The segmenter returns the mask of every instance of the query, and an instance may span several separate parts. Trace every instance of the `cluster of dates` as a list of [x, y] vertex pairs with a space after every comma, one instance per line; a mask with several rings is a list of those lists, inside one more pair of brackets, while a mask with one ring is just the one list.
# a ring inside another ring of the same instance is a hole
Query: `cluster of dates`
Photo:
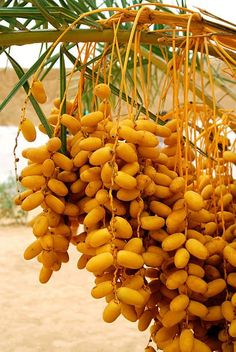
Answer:
[[[98, 110], [78, 118], [73, 102], [67, 102], [67, 113], [59, 116], [59, 101], [57, 100], [48, 121], [54, 131], [58, 122], [67, 128], [67, 155], [61, 153], [61, 140], [56, 136], [49, 139], [46, 144], [36, 148], [29, 148], [23, 151], [23, 157], [28, 159], [28, 166], [21, 171], [20, 182], [27, 189], [16, 197], [15, 202], [26, 212], [41, 206], [42, 210], [31, 222], [35, 240], [25, 251], [25, 259], [37, 258], [42, 265], [39, 277], [40, 282], [46, 283], [53, 273], [69, 260], [68, 250], [70, 242], [76, 246], [81, 255], [78, 261], [78, 269], [85, 268], [95, 276], [95, 285], [91, 292], [92, 297], [105, 299], [106, 305], [103, 314], [104, 321], [111, 323], [121, 315], [132, 322], [138, 321], [138, 328], [141, 332], [151, 326], [151, 340], [165, 352], [234, 351], [236, 347], [236, 293], [236, 235], [235, 212], [236, 184], [231, 175], [226, 177], [218, 174], [214, 178], [203, 171], [197, 179], [193, 162], [195, 155], [192, 150], [186, 152], [184, 143], [178, 143], [178, 121], [174, 118], [162, 126], [142, 115], [135, 120], [131, 114], [118, 119], [111, 119], [110, 90], [106, 84], [98, 84], [93, 91], [101, 101]], [[34, 141], [36, 134], [35, 127], [28, 119], [24, 119], [19, 126], [27, 141]], [[236, 162], [236, 154], [226, 150], [220, 163], [225, 166]], [[45, 102], [43, 87], [39, 83], [33, 93], [39, 102]], [[187, 155], [189, 160], [183, 159], [179, 169], [179, 147], [182, 155]], [[147, 346], [145, 351], [154, 351], [153, 347]], [[159, 146], [160, 137], [165, 146]]]

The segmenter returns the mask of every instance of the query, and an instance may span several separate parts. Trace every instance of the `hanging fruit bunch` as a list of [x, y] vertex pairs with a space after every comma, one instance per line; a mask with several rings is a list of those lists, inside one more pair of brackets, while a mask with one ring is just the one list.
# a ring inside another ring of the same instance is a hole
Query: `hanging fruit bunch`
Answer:
[[[159, 105], [164, 101], [167, 87], [172, 86], [174, 96], [172, 109], [162, 116], [157, 113], [159, 121], [154, 119], [146, 105], [146, 115], [136, 108], [134, 98], [133, 105], [127, 102], [127, 114], [114, 113], [110, 103], [111, 93], [110, 84], [95, 83], [93, 93], [94, 109], [86, 114], [81, 114], [81, 90], [72, 101], [67, 100], [64, 105], [66, 110], [61, 114], [62, 99], [55, 99], [51, 114], [47, 119], [53, 133], [45, 145], [25, 149], [22, 154], [29, 164], [21, 171], [20, 182], [27, 190], [16, 196], [15, 203], [27, 212], [39, 207], [42, 211], [30, 222], [35, 239], [25, 250], [24, 257], [28, 260], [36, 257], [41, 266], [39, 281], [44, 283], [69, 260], [68, 249], [70, 244], [75, 245], [79, 253], [78, 269], [85, 269], [95, 276], [95, 284], [91, 291], [93, 298], [106, 300], [102, 319], [110, 324], [121, 315], [131, 322], [138, 322], [138, 330], [143, 331], [150, 327], [151, 341], [165, 352], [234, 351], [236, 347], [236, 229], [235, 214], [236, 182], [233, 176], [233, 166], [236, 162], [235, 143], [231, 146], [227, 136], [232, 114], [218, 112], [213, 98], [213, 108], [209, 108], [204, 100], [202, 104], [196, 103], [196, 91], [192, 89], [193, 103], [189, 103], [189, 83], [195, 76], [196, 55], [189, 69], [187, 50], [201, 51], [200, 62], [204, 56], [202, 48], [206, 44], [205, 39], [193, 41], [190, 48], [188, 41], [174, 52], [168, 67]], [[36, 139], [36, 129], [29, 119], [22, 117], [20, 130], [27, 141], [32, 142]], [[30, 92], [39, 103], [46, 102], [46, 96], [42, 83], [35, 79]], [[131, 11], [129, 21], [134, 20], [136, 25], [150, 22], [149, 12]], [[126, 97], [125, 71], [133, 38], [128, 43], [125, 62], [122, 70], [121, 93], [125, 89]], [[64, 147], [60, 134], [62, 128], [67, 130]], [[110, 19], [113, 24], [122, 20], [119, 13]], [[197, 15], [192, 16], [195, 30], [197, 21], [202, 22]], [[134, 54], [142, 55], [139, 45]], [[144, 351], [155, 351], [150, 344]], [[184, 81], [184, 90], [181, 92], [181, 76]], [[46, 134], [45, 128], [40, 124], [39, 129]], [[138, 31], [132, 35], [137, 39], [139, 35]], [[158, 14], [153, 10], [154, 21]], [[84, 79], [82, 72], [78, 83]], [[183, 103], [179, 102], [181, 93]], [[143, 96], [147, 95], [144, 87]]]

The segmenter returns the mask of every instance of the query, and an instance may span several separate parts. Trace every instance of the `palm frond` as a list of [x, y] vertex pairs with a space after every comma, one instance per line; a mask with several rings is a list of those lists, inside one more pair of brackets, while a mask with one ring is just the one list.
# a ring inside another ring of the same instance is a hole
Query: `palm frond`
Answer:
[[[97, 9], [103, 7], [120, 7], [127, 8], [132, 5], [140, 4], [141, 0], [104, 0], [103, 2], [95, 0], [86, 0], [82, 1], [70, 0], [44, 0], [18, 1], [8, 0], [0, 2], [0, 54], [13, 45], [21, 45], [35, 43], [52, 43], [61, 35], [62, 31], [73, 23], [80, 15]], [[103, 53], [104, 43], [112, 42], [114, 35], [113, 30], [109, 28], [105, 28], [101, 25], [101, 21], [113, 15], [115, 11], [100, 12], [92, 13], [78, 21], [74, 27], [69, 31], [60, 39], [65, 43], [61, 53], [65, 54], [64, 49], [66, 50], [66, 55], [72, 54], [71, 50], [77, 42], [98, 42], [97, 49], [98, 55], [94, 58], [89, 59], [86, 65], [87, 74], [89, 78], [92, 63], [100, 59], [99, 51]], [[168, 19], [166, 23], [158, 23], [152, 24], [153, 32], [142, 31], [141, 36], [141, 49], [149, 51], [149, 44], [156, 44], [160, 38], [158, 45], [152, 45], [152, 53], [156, 56], [157, 60], [163, 57], [162, 45], [165, 49], [165, 54], [169, 61], [172, 57], [172, 35], [167, 32], [157, 32], [160, 30], [169, 30], [172, 16], [178, 13], [183, 14], [184, 10], [163, 6], [163, 1], [159, 1], [147, 0], [147, 3], [156, 3], [156, 9]], [[39, 66], [44, 59], [48, 52], [47, 46], [41, 45], [40, 57], [36, 62], [26, 73], [22, 74], [20, 80], [0, 105], [0, 111], [4, 108], [19, 88], [23, 86]], [[200, 10], [202, 14], [207, 16], [207, 20], [203, 18], [202, 23], [214, 29], [216, 33], [230, 34], [235, 38], [236, 30], [233, 24], [221, 19], [221, 23], [211, 22], [211, 19], [215, 20], [216, 16], [210, 14], [205, 11]], [[220, 86], [223, 93], [228, 95], [235, 100], [236, 98], [234, 91], [228, 87], [230, 79], [225, 76], [219, 76], [218, 71], [213, 69], [213, 73], [216, 85]], [[117, 35], [120, 46], [128, 41], [133, 21], [131, 17], [130, 21], [123, 22]], [[48, 57], [44, 65], [45, 69], [40, 76], [41, 79], [45, 78], [50, 71], [58, 61], [61, 54], [56, 54]], [[133, 57], [130, 56], [127, 72], [127, 78], [132, 87], [132, 72], [134, 65]], [[117, 77], [117, 84], [119, 84], [119, 66], [114, 62], [112, 67], [113, 77]], [[186, 0], [176, 0], [176, 5], [182, 7], [186, 6]], [[227, 54], [235, 60], [236, 56], [235, 52], [226, 49]], [[176, 46], [181, 46], [185, 39], [176, 38]], [[217, 57], [217, 52], [213, 49], [209, 48], [209, 54], [213, 55]], [[156, 91], [152, 94], [156, 95], [160, 86], [156, 83]], [[143, 58], [142, 64], [145, 70], [146, 59]], [[196, 87], [196, 91], [200, 94], [200, 88]], [[139, 104], [143, 103], [139, 94]], [[114, 95], [117, 87], [113, 86]], [[77, 69], [80, 70], [82, 66], [78, 65]], [[206, 103], [211, 104], [211, 98]], [[62, 57], [59, 63], [63, 64]], [[191, 65], [191, 56], [189, 60]], [[156, 69], [160, 70], [160, 66]], [[88, 98], [88, 102], [92, 99]]]

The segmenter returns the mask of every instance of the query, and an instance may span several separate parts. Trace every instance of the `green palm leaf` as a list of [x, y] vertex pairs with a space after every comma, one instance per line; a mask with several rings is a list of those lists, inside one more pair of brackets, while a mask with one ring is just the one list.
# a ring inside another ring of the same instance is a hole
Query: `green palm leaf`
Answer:
[[[44, 0], [18, 1], [8, 0], [6, 1], [0, 1], [0, 47], [0, 54], [4, 52], [6, 48], [14, 44], [34, 43], [35, 42], [46, 43], [54, 41], [63, 31], [67, 27], [82, 14], [101, 7], [109, 7], [113, 6], [126, 8], [131, 5], [143, 3], [139, 0], [104, 0], [103, 2], [95, 0], [86, 0], [82, 1], [72, 0]], [[111, 16], [113, 12], [93, 13], [79, 21], [75, 27], [62, 39], [66, 41], [61, 51], [65, 54], [64, 49], [66, 49], [66, 55], [72, 57], [71, 49], [75, 44], [71, 43], [86, 38], [86, 41], [101, 41], [101, 37], [105, 41], [110, 41], [114, 38], [112, 30], [104, 30], [97, 21]], [[6, 106], [20, 87], [22, 87], [41, 64], [47, 54], [49, 49], [44, 50], [44, 46], [42, 45], [39, 59], [35, 63], [27, 72], [22, 74], [19, 81], [0, 105], [0, 111]], [[213, 73], [215, 82], [221, 89], [224, 94], [228, 94], [232, 99], [236, 99], [233, 89], [229, 88], [228, 83], [232, 83], [229, 78], [219, 76], [218, 71], [213, 69]], [[41, 79], [45, 78], [58, 60], [61, 54], [55, 54], [48, 58], [44, 65], [45, 69], [40, 76]], [[119, 32], [119, 40], [127, 42], [132, 24], [128, 22], [122, 25], [122, 31]], [[177, 12], [174, 8], [158, 6], [164, 1], [156, 1], [156, 9], [164, 12], [168, 15]], [[127, 78], [131, 87], [133, 84], [132, 80], [133, 58], [130, 56], [127, 72]], [[214, 26], [217, 30], [229, 32], [234, 36], [236, 32], [234, 25], [229, 29], [221, 23]], [[158, 58], [162, 58], [162, 51], [159, 46], [153, 45], [152, 48], [153, 54]], [[119, 82], [119, 75], [120, 69], [118, 65], [114, 63], [112, 69], [113, 73], [113, 77], [117, 77], [117, 82]], [[172, 54], [171, 47], [165, 46], [165, 52], [167, 57], [171, 60]], [[91, 68], [92, 60], [86, 66], [86, 73], [89, 79], [91, 75]], [[85, 108], [87, 108], [90, 101], [91, 86], [88, 90]], [[158, 94], [159, 85], [154, 83], [152, 89], [157, 91], [152, 92], [154, 96]], [[186, 7], [186, 1], [184, 0], [177, 0], [176, 5]], [[150, 46], [146, 43], [141, 43], [141, 48], [148, 51]], [[155, 30], [166, 27], [162, 24], [156, 24], [153, 26]], [[98, 53], [103, 51], [104, 45], [102, 42], [97, 47]], [[146, 41], [153, 36], [143, 32], [143, 37]], [[142, 103], [141, 96], [139, 94], [139, 102], [138, 111]], [[117, 94], [117, 87], [113, 86], [112, 88], [115, 95]], [[212, 25], [209, 20], [204, 20], [207, 24]], [[99, 59], [99, 55], [96, 55], [94, 62]], [[153, 37], [153, 42], [156, 42], [157, 37]], [[145, 71], [145, 60], [142, 64]], [[78, 65], [77, 69], [80, 70], [82, 66]], [[147, 0], [147, 2], [153, 3], [153, 0]], [[63, 64], [62, 57], [59, 63]], [[214, 51], [209, 53], [216, 55]], [[234, 57], [235, 53], [229, 53]], [[191, 64], [191, 56], [189, 60]], [[99, 80], [103, 79], [99, 76]]]
[[[52, 131], [50, 126], [47, 121], [45, 116], [39, 105], [32, 95], [30, 95], [29, 98], [33, 107], [34, 107], [36, 113], [40, 121], [44, 127], [49, 137], [53, 136], [52, 135]], [[6, 52], [6, 54], [14, 69], [19, 79], [20, 79], [25, 75], [24, 71], [18, 63]], [[29, 89], [29, 85], [27, 81], [24, 82], [26, 83], [22, 84], [22, 85], [26, 93], [28, 93]]]

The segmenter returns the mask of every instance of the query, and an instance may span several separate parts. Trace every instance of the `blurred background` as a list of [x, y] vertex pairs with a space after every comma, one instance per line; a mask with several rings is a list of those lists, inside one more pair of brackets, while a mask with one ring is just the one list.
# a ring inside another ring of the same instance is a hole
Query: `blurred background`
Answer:
[[[69, 262], [61, 268], [45, 286], [38, 282], [38, 273], [39, 267], [37, 261], [33, 260], [29, 263], [23, 260], [23, 251], [32, 240], [31, 229], [26, 226], [28, 220], [26, 214], [13, 206], [12, 199], [16, 192], [13, 150], [20, 116], [25, 94], [22, 87], [10, 102], [0, 113], [0, 254], [0, 303], [1, 307], [0, 322], [1, 329], [0, 350], [2, 352], [116, 352], [141, 352], [148, 343], [149, 335], [148, 331], [140, 333], [137, 328], [137, 323], [130, 323], [121, 317], [115, 322], [110, 325], [102, 322], [102, 312], [106, 302], [96, 301], [91, 297], [90, 292], [94, 284], [92, 276], [85, 271], [78, 271], [76, 266], [78, 255], [75, 248], [71, 249]], [[197, 7], [202, 8], [228, 21], [235, 22], [236, 5], [235, 0], [214, 1], [196, 0], [188, 0], [187, 5], [191, 8]], [[0, 92], [0, 103], [4, 100], [18, 80], [5, 55], [1, 55], [0, 64], [1, 87]], [[17, 60], [23, 68], [28, 69], [39, 57], [40, 45], [28, 45], [23, 47], [15, 46], [11, 48], [11, 53]], [[56, 64], [54, 69], [50, 71], [45, 82], [45, 88], [48, 94], [48, 101], [43, 108], [46, 115], [49, 113], [53, 99], [59, 94], [59, 70]], [[225, 108], [232, 106], [231, 98], [218, 90], [218, 99]], [[21, 151], [29, 145], [20, 135], [18, 143], [17, 156], [21, 156]], [[48, 138], [44, 135], [39, 133], [35, 146], [41, 144]], [[37, 117], [30, 105], [27, 112], [35, 122]], [[19, 172], [25, 165], [21, 159], [18, 165]], [[219, 64], [216, 59], [215, 66], [216, 72]], [[70, 63], [66, 61], [67, 69], [71, 67]], [[175, 0], [166, 2], [176, 4]], [[0, 8], [4, 2], [0, 1]], [[104, 3], [98, 1], [99, 6]]]

